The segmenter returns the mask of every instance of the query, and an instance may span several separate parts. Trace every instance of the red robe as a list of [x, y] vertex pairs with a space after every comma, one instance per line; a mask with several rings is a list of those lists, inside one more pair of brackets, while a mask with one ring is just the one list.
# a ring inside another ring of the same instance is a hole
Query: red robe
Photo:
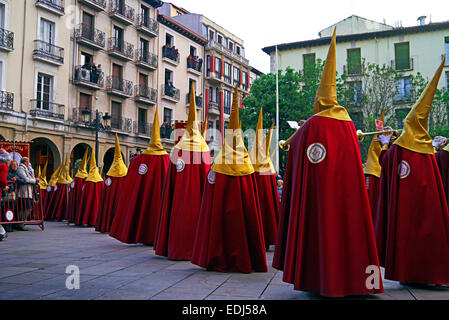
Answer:
[[292, 140], [285, 174], [277, 242], [273, 260], [273, 267], [284, 271], [283, 281], [294, 284], [294, 289], [317, 293], [324, 296], [339, 297], [354, 295], [363, 295], [383, 292], [382, 280], [378, 278], [380, 285], [378, 289], [368, 289], [365, 282], [369, 276], [366, 272], [368, 266], [376, 266], [380, 276], [380, 271], [368, 196], [365, 184], [359, 145], [354, 124], [350, 122], [314, 116], [301, 127]]
[[262, 222], [256, 178], [253, 174], [248, 176], [236, 177], [215, 173], [215, 183], [211, 184], [210, 175], [205, 187], [192, 258], [192, 263], [213, 271], [251, 273], [253, 270], [257, 272], [267, 272], [267, 266]]
[[279, 205], [280, 201], [279, 196], [277, 189], [276, 182], [276, 176], [258, 173], [255, 173], [255, 177], [259, 196], [259, 202], [262, 220], [263, 230], [265, 242], [265, 246], [273, 245], [276, 243], [277, 229], [278, 224], [279, 220]]
[[449, 153], [448, 151], [440, 150], [435, 156], [437, 162], [441, 177], [444, 191], [445, 191], [446, 199], [449, 207]]
[[166, 175], [170, 160], [169, 155], [158, 156], [142, 154], [135, 157], [132, 161], [123, 188], [123, 194], [118, 203], [114, 219], [113, 220], [110, 235], [120, 241], [129, 244], [135, 244], [140, 243], [153, 246], [155, 235], [158, 216], [160, 212], [163, 184]]
[[104, 190], [103, 190], [97, 215], [96, 226], [95, 231], [103, 233], [109, 233], [117, 206], [120, 196], [122, 195], [124, 182], [126, 177], [112, 177], [106, 176]]
[[370, 205], [373, 222], [374, 223], [375, 216], [377, 211], [377, 205], [379, 197], [380, 180], [377, 176], [369, 175], [371, 174], [366, 174], [365, 176], [368, 194]]
[[100, 203], [101, 197], [104, 187], [104, 183], [103, 181], [95, 183], [90, 181], [86, 181], [83, 187], [82, 196], [80, 202], [80, 208], [77, 225], [87, 225], [92, 227], [96, 224], [98, 210]]
[[434, 155], [422, 154], [393, 145], [380, 160], [382, 167], [382, 172], [380, 184], [380, 195], [375, 226], [380, 261], [385, 268], [385, 278], [406, 283], [433, 284], [449, 284], [449, 213], [441, 179]]
[[48, 197], [49, 191], [48, 193], [47, 189], [40, 189], [39, 196], [39, 200], [40, 210], [43, 218], [45, 218], [47, 202], [48, 201]]
[[72, 181], [71, 187], [69, 193], [69, 201], [68, 216], [68, 220], [71, 224], [76, 222], [77, 213], [78, 210], [77, 210], [80, 206], [79, 202], [81, 198], [82, 194], [82, 189], [85, 181], [86, 180], [78, 177], [75, 177], [73, 183]]
[[56, 185], [55, 187], [48, 187], [50, 188], [48, 192], [46, 208], [45, 209], [45, 220], [54, 220], [55, 214], [55, 208], [58, 190], [59, 189]]
[[62, 221], [66, 217], [66, 213], [68, 200], [68, 187], [71, 186], [66, 184], [56, 183], [58, 188], [54, 196], [55, 197], [54, 201], [54, 210], [52, 215], [52, 219], [56, 221]]
[[[161, 208], [159, 215], [155, 237], [154, 246], [157, 255], [165, 256], [173, 260], [190, 260], [192, 252], [198, 218], [200, 212], [203, 188], [210, 168], [210, 152], [199, 153], [195, 152], [180, 152], [172, 156], [167, 175], [164, 183]], [[179, 164], [177, 171], [177, 165], [179, 160], [183, 161], [185, 165]]]

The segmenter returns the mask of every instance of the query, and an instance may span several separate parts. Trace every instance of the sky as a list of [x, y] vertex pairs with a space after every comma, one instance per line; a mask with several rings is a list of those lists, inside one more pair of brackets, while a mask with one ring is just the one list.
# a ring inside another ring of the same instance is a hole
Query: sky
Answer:
[[354, 14], [366, 18], [380, 22], [385, 20], [387, 24], [394, 26], [396, 21], [401, 21], [404, 27], [417, 25], [417, 17], [424, 15], [436, 22], [449, 20], [449, 0], [407, 0], [292, 0], [170, 0], [166, 0], [191, 12], [202, 14], [234, 34], [244, 40], [245, 54], [251, 65], [264, 73], [270, 72], [269, 56], [262, 51], [263, 47], [278, 44], [318, 38], [318, 32], [327, 27]]

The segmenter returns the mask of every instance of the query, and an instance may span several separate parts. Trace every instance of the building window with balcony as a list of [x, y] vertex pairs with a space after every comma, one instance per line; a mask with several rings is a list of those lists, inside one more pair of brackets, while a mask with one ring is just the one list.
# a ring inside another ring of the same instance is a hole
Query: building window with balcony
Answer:
[[215, 57], [215, 74], [216, 78], [221, 78], [222, 68], [222, 66], [221, 59], [217, 57]]
[[224, 64], [224, 80], [228, 83], [230, 84], [231, 82], [231, 64], [230, 64], [226, 62]]
[[91, 110], [92, 98], [92, 96], [88, 94], [82, 93], [80, 93], [79, 100], [79, 105], [80, 113], [81, 115], [81, 110], [86, 109], [87, 109]]
[[360, 75], [362, 72], [361, 50], [360, 48], [357, 48], [353, 49], [348, 49], [347, 52], [347, 67], [346, 71], [348, 75]]
[[173, 110], [169, 108], [164, 108], [163, 121], [163, 122], [160, 129], [161, 138], [166, 139], [171, 139], [171, 137], [173, 129], [172, 123], [173, 119]]
[[197, 50], [195, 47], [191, 46], [190, 47], [190, 53], [187, 59], [187, 67], [196, 71], [201, 72], [202, 69], [203, 59], [202, 59], [197, 56]]
[[114, 49], [119, 51], [122, 52], [123, 42], [124, 44], [123, 33], [123, 29], [120, 28], [116, 26], [114, 26], [113, 29], [113, 43]]
[[224, 109], [224, 113], [229, 114], [230, 114], [231, 110], [231, 92], [227, 90], [224, 90]]
[[142, 108], [139, 108], [138, 111], [138, 134], [142, 134], [146, 135], [149, 134], [149, 127], [147, 124], [147, 110]]
[[240, 85], [240, 80], [241, 82], [240, 75], [240, 69], [236, 67], [234, 67], [233, 70], [233, 84], [235, 87], [235, 84]]
[[54, 23], [44, 19], [41, 19], [40, 24], [40, 39], [48, 44], [55, 44], [55, 25]]
[[248, 90], [248, 74], [247, 72], [243, 72], [242, 74], [243, 78], [242, 81], [242, 85], [244, 90]]
[[114, 101], [112, 101], [111, 104], [111, 128], [119, 130], [123, 129], [122, 128], [122, 104], [118, 102]]
[[394, 69], [397, 70], [408, 70], [412, 69], [412, 65], [410, 57], [410, 49], [409, 42], [406, 42], [402, 43], [396, 43], [395, 46], [395, 54]]
[[213, 91], [213, 87], [211, 87], [207, 90], [209, 90], [209, 101], [212, 102], [214, 101]]
[[36, 108], [39, 109], [43, 110], [50, 111], [50, 103], [52, 102], [53, 88], [53, 77], [40, 73], [38, 74], [37, 85], [37, 97]]
[[140, 15], [141, 13], [141, 23], [146, 26], [148, 25], [149, 17], [149, 8], [145, 6], [141, 6]]
[[411, 100], [411, 82], [409, 77], [405, 77], [400, 79], [396, 81], [397, 92], [395, 98], [394, 97], [395, 102], [407, 102]]
[[316, 60], [315, 53], [310, 53], [312, 54], [304, 54], [303, 57], [303, 71], [305, 75], [309, 75], [313, 74], [315, 67]]
[[179, 62], [179, 53], [178, 49], [175, 48], [174, 44], [174, 40], [173, 36], [167, 33], [166, 36], [166, 42], [165, 44], [162, 48], [163, 57], [169, 58], [170, 59], [176, 62]]

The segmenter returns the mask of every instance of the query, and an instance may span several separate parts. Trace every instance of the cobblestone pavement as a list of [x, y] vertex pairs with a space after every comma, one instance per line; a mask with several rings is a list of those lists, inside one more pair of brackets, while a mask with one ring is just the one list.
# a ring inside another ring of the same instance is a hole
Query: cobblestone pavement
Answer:
[[[188, 262], [175, 262], [156, 256], [152, 247], [139, 245], [125, 245], [107, 235], [97, 233], [91, 228], [83, 228], [68, 226], [64, 223], [47, 222], [45, 232], [34, 226], [27, 226], [28, 232], [11, 232], [5, 241], [0, 242], [0, 300], [17, 299], [35, 300], [40, 299], [74, 299], [79, 300], [102, 299], [120, 300], [124, 299], [141, 300], [145, 299], [186, 300], [216, 299], [221, 300], [246, 300], [267, 299], [271, 300], [310, 299], [323, 299], [319, 296], [293, 290], [293, 286], [282, 282], [282, 273], [271, 267], [272, 251], [267, 254], [269, 268], [268, 273], [238, 274], [226, 274], [206, 271]], [[441, 299], [449, 300], [449, 288], [411, 287], [403, 286], [396, 282], [384, 281], [385, 294], [353, 299], [398, 299], [402, 300]], [[80, 290], [67, 290], [65, 284], [68, 275], [64, 273], [68, 265], [75, 265], [80, 268]]]

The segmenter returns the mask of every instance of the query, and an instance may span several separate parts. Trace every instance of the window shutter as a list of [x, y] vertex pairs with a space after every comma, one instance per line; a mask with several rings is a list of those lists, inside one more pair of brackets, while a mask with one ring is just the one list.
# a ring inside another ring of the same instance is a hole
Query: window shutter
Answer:
[[396, 66], [396, 70], [405, 70], [410, 69], [410, 51], [409, 44], [408, 42], [406, 43], [400, 43], [395, 45], [395, 54]]

